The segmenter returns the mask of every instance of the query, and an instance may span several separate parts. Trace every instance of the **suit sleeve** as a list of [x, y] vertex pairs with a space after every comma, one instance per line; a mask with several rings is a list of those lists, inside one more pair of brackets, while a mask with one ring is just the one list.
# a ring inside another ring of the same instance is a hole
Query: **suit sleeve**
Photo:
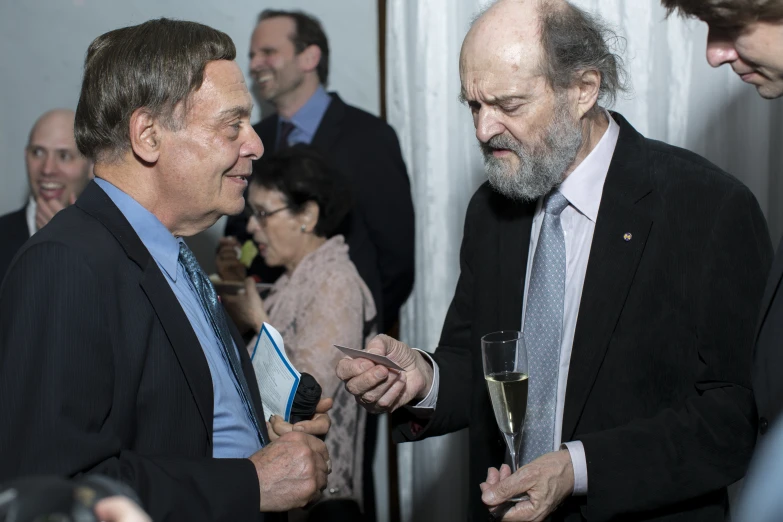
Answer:
[[402, 305], [411, 293], [414, 279], [414, 248], [415, 236], [414, 213], [409, 179], [396, 134], [390, 126], [383, 124], [367, 140], [369, 155], [367, 161], [358, 165], [369, 165], [373, 175], [366, 173], [357, 176], [357, 200], [368, 229], [370, 237], [376, 248], [382, 285], [382, 307], [384, 319], [383, 331], [387, 331]]
[[471, 355], [470, 351], [473, 311], [473, 265], [474, 253], [473, 230], [478, 209], [477, 199], [475, 195], [467, 211], [460, 254], [460, 272], [454, 296], [447, 312], [438, 348], [432, 356], [439, 368], [440, 380], [437, 403], [432, 417], [426, 421], [422, 421], [405, 409], [397, 410], [391, 420], [396, 427], [393, 437], [398, 442], [411, 441], [458, 431], [469, 426], [469, 415], [472, 386]]
[[744, 475], [755, 444], [755, 408], [750, 383], [751, 352], [759, 303], [771, 260], [772, 250], [764, 218], [753, 196], [744, 186], [727, 195], [716, 212], [716, 219], [706, 246], [705, 264], [700, 275], [699, 294], [693, 309], [695, 335], [698, 341], [696, 393], [678, 408], [667, 409], [650, 418], [634, 421], [622, 427], [580, 436], [585, 448], [588, 471], [588, 494], [583, 513], [588, 520], [612, 520], [628, 513], [653, 510], [673, 505], [720, 490]]
[[145, 508], [155, 521], [252, 520], [259, 518], [259, 488], [254, 466], [247, 459], [169, 458], [140, 455], [126, 449], [132, 441], [124, 440], [114, 427], [136, 422], [133, 418], [114, 418], [113, 397], [117, 390], [134, 384], [122, 381], [128, 376], [115, 363], [105, 312], [118, 297], [100, 288], [88, 259], [62, 244], [49, 242], [32, 245], [23, 252], [11, 268], [0, 294], [0, 457], [0, 482], [16, 477], [35, 474], [54, 474], [74, 476], [84, 473], [100, 473], [125, 482], [138, 493]]

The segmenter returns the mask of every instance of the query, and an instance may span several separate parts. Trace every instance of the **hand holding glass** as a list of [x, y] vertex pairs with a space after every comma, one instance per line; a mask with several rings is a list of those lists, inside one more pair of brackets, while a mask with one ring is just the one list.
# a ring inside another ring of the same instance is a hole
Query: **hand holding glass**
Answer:
[[[482, 337], [481, 344], [484, 373], [492, 403], [496, 421], [505, 439], [512, 462], [512, 474], [519, 468], [519, 459], [527, 405], [528, 389], [528, 367], [526, 351], [522, 332], [516, 331], [501, 331], [488, 334]], [[529, 499], [524, 495], [510, 500], [517, 502]]]

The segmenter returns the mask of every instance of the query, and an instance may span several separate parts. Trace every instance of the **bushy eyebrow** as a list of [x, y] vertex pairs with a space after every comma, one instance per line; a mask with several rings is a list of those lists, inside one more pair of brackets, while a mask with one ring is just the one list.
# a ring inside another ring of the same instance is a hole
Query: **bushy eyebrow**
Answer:
[[[511, 94], [507, 95], [503, 95], [495, 97], [492, 101], [487, 101], [486, 104], [491, 105], [499, 105], [509, 101], [514, 100], [524, 101], [530, 98], [528, 95], [520, 94]], [[458, 99], [462, 104], [470, 102], [468, 101], [465, 89], [461, 89]]]
[[236, 118], [249, 118], [252, 106], [242, 106], [238, 105], [236, 106], [222, 110], [218, 115], [218, 119], [223, 120], [228, 120]]

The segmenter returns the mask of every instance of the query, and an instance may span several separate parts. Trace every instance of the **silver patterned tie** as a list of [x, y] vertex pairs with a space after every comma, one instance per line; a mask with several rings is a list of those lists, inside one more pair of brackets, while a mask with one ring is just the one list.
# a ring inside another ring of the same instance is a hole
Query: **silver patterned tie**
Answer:
[[241, 363], [231, 336], [223, 309], [216, 292], [208, 277], [201, 268], [194, 255], [184, 241], [180, 241], [179, 246], [180, 250], [179, 261], [193, 286], [220, 345], [221, 355], [231, 371], [234, 383], [247, 415], [257, 433], [262, 447], [268, 443], [268, 435], [265, 422], [259, 422], [259, 417], [254, 406], [246, 379], [241, 367]]
[[536, 248], [529, 285], [523, 330], [528, 355], [529, 375], [529, 391], [525, 426], [522, 445], [522, 464], [526, 464], [544, 454], [553, 450], [556, 401], [563, 319], [566, 267], [566, 253], [564, 236], [559, 215], [569, 205], [568, 200], [557, 190], [548, 196], [544, 204], [545, 211]]

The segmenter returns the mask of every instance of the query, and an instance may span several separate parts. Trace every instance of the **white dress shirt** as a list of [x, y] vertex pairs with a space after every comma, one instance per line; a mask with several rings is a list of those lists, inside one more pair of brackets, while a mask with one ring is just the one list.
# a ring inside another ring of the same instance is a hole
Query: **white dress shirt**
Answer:
[[28, 202], [26, 209], [26, 218], [28, 230], [30, 237], [37, 231], [36, 222], [35, 216], [36, 216], [37, 205], [35, 200], [31, 195]]
[[[566, 285], [564, 299], [564, 311], [557, 393], [557, 400], [553, 449], [561, 445], [563, 414], [572, 347], [588, 261], [604, 184], [619, 135], [619, 127], [606, 111], [609, 126], [594, 149], [566, 179], [557, 190], [570, 202], [560, 216], [566, 248]], [[574, 495], [583, 495], [587, 493], [587, 467], [584, 449], [581, 441], [571, 441], [564, 444], [571, 456], [575, 476]], [[525, 279], [521, 325], [524, 320], [530, 276], [543, 217], [543, 198], [540, 198], [533, 218]], [[425, 414], [436, 406], [439, 384], [439, 370], [437, 364], [425, 353], [435, 368], [433, 384], [426, 398], [410, 409]]]

